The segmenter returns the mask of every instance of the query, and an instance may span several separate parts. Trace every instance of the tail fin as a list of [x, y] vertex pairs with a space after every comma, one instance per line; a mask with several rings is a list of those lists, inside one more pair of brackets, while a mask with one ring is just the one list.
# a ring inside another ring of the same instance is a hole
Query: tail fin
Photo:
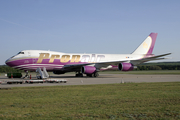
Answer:
[[142, 43], [132, 54], [141, 54], [148, 55], [152, 54], [156, 39], [157, 35], [157, 33], [151, 33]]

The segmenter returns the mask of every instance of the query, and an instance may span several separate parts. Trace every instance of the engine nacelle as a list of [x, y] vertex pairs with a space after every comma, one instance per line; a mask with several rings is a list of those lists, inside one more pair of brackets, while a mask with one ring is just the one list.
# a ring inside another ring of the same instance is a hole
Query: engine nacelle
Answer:
[[134, 68], [133, 64], [129, 63], [119, 63], [118, 68], [120, 71], [132, 71]]
[[84, 74], [92, 74], [96, 72], [96, 68], [92, 66], [84, 66], [81, 68], [81, 72]]
[[57, 70], [52, 72], [55, 74], [64, 74], [66, 72], [63, 71]]

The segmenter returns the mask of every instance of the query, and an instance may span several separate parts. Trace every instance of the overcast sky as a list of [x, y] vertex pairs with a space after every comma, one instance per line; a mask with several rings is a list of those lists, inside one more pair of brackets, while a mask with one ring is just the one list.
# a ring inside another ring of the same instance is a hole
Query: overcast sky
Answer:
[[23, 50], [31, 50], [35, 49], [40, 50], [47, 50], [71, 53], [91, 53], [124, 54], [132, 53], [151, 32], [157, 32], [158, 35], [153, 53], [157, 55], [172, 52], [173, 54], [167, 57], [173, 57], [165, 61], [180, 61], [180, 0], [0, 0], [0, 65], [4, 64], [5, 60]]

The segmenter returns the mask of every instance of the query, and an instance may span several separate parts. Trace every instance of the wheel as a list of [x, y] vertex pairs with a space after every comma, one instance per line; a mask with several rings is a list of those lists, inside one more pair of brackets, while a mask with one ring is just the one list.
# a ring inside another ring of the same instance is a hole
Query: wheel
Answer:
[[80, 73], [80, 77], [83, 77], [83, 75], [84, 74]]
[[76, 73], [76, 77], [83, 77], [83, 74], [81, 73], [77, 74]]
[[78, 77], [78, 74], [74, 75], [77, 77]]
[[98, 77], [99, 76], [98, 72], [95, 72], [93, 75], [94, 77]]
[[92, 74], [87, 74], [86, 73], [87, 77], [92, 77]]

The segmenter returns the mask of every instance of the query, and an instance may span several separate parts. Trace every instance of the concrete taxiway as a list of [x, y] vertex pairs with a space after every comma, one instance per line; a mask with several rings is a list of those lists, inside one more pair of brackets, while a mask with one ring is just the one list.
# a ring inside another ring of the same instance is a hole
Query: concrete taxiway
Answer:
[[[10, 79], [4, 76], [0, 76], [0, 82], [1, 80], [2, 84], [0, 84], [0, 88], [4, 88], [21, 87], [25, 87], [42, 86], [55, 86], [72, 85], [83, 85], [100, 84], [106, 84], [123, 83], [133, 83], [150, 82], [180, 82], [180, 75], [141, 75], [123, 74], [100, 74], [100, 76], [96, 78], [90, 77], [75, 77], [74, 75], [70, 74], [65, 74], [63, 75], [56, 75], [50, 76], [49, 80], [50, 79], [64, 79], [68, 80], [67, 83], [41, 83], [27, 84], [29, 83], [23, 84], [7, 84], [5, 83], [9, 80], [28, 80], [30, 79], [12, 78]], [[37, 78], [33, 77], [32, 76], [32, 80], [34, 80]]]

